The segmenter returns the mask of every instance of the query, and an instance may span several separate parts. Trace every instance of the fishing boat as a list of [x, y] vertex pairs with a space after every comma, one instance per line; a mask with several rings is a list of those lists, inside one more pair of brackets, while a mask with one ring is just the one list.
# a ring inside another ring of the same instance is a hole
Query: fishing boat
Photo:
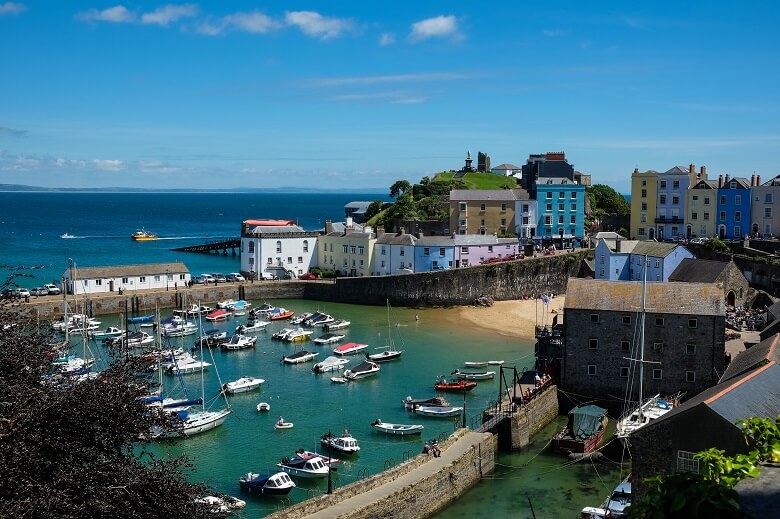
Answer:
[[348, 369], [344, 372], [344, 378], [351, 381], [366, 378], [378, 374], [380, 370], [380, 366], [371, 360], [366, 359], [355, 367]]
[[301, 350], [290, 355], [283, 357], [283, 362], [291, 364], [295, 364], [307, 362], [311, 360], [319, 354], [319, 352], [310, 352], [306, 350]]
[[472, 380], [484, 380], [493, 379], [495, 375], [494, 371], [475, 372], [469, 371], [464, 371], [456, 370], [452, 373], [457, 379]]
[[285, 456], [277, 465], [281, 470], [292, 476], [309, 479], [318, 479], [327, 477], [329, 472], [329, 467], [325, 464], [321, 458], [317, 457], [306, 459], [295, 457], [291, 458]]
[[434, 385], [434, 389], [438, 391], [453, 392], [464, 392], [473, 390], [477, 386], [477, 382], [465, 380], [460, 380], [453, 382], [447, 381], [444, 377], [440, 377]]
[[223, 321], [228, 319], [232, 316], [231, 312], [224, 309], [218, 309], [206, 315], [205, 319], [208, 321], [213, 322]]
[[444, 418], [458, 416], [463, 412], [463, 407], [455, 406], [416, 406], [414, 409], [415, 414], [423, 416]]
[[287, 335], [285, 340], [289, 342], [300, 342], [308, 340], [313, 333], [311, 330], [306, 330], [302, 328], [297, 328], [299, 329], [294, 330]]
[[415, 399], [411, 396], [407, 396], [402, 402], [406, 409], [413, 409], [419, 406], [442, 407], [446, 407], [450, 406], [449, 402], [444, 398], [440, 396], [437, 396], [425, 399]]
[[246, 323], [238, 325], [235, 330], [235, 334], [256, 333], [265, 329], [270, 323], [270, 321], [252, 320]]
[[308, 451], [303, 449], [298, 449], [296, 452], [296, 457], [303, 459], [310, 459], [316, 457], [320, 457], [326, 465], [335, 470], [342, 464], [342, 460], [312, 451]]
[[271, 408], [269, 403], [265, 402], [260, 402], [256, 407], [257, 411], [260, 412], [266, 412], [270, 411]]
[[328, 323], [322, 324], [323, 330], [328, 331], [332, 331], [346, 328], [350, 326], [351, 322], [343, 319], [339, 319]]
[[287, 495], [296, 486], [289, 476], [286, 472], [279, 472], [268, 475], [262, 475], [250, 472], [239, 479], [240, 489], [250, 494], [274, 496], [278, 496]]
[[244, 376], [234, 381], [223, 384], [222, 389], [223, 392], [233, 394], [250, 391], [259, 388], [266, 380], [256, 377], [248, 377]]
[[313, 339], [313, 342], [318, 344], [322, 344], [322, 345], [334, 343], [341, 341], [346, 335], [341, 334], [327, 333], [317, 338]]
[[295, 325], [299, 325], [303, 324], [304, 321], [312, 315], [312, 313], [308, 312], [304, 312], [290, 319], [290, 324]]
[[336, 347], [333, 352], [334, 354], [343, 356], [348, 355], [353, 355], [358, 353], [363, 350], [365, 350], [369, 345], [360, 343], [353, 342], [349, 342]]
[[387, 423], [382, 422], [380, 419], [376, 419], [371, 425], [376, 430], [388, 434], [404, 436], [409, 435], [417, 435], [421, 434], [424, 427], [421, 425], [411, 425]]
[[390, 307], [389, 300], [387, 300], [387, 315], [388, 327], [385, 347], [376, 348], [381, 352], [368, 355], [368, 357], [371, 361], [378, 362], [387, 362], [398, 359], [403, 354], [403, 350], [396, 349], [392, 337], [390, 315]]
[[348, 429], [345, 429], [341, 436], [337, 436], [331, 433], [330, 431], [321, 437], [320, 442], [323, 446], [343, 452], [348, 453], [357, 453], [360, 449], [357, 440], [351, 436]]
[[256, 343], [257, 337], [251, 337], [240, 334], [236, 334], [231, 337], [229, 341], [225, 342], [220, 345], [220, 348], [225, 351], [233, 351], [254, 348]]
[[607, 423], [607, 410], [594, 405], [577, 406], [569, 412], [566, 426], [559, 432], [553, 436], [551, 447], [554, 452], [559, 452], [580, 454], [594, 451], [603, 437]]
[[133, 241], [148, 241], [157, 240], [158, 238], [157, 234], [142, 229], [135, 232], [130, 236]]
[[345, 368], [343, 367], [350, 362], [346, 359], [333, 356], [329, 356], [320, 362], [315, 364], [312, 368], [313, 373], [324, 373], [334, 371], [338, 371]]

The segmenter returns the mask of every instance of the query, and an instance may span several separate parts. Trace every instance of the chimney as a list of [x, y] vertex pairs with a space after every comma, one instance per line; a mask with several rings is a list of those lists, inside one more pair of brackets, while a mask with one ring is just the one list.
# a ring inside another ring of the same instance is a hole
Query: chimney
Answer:
[[756, 185], [756, 176], [754, 173], [751, 177], [751, 187], [755, 187]]
[[728, 184], [730, 181], [730, 175], [728, 174], [727, 173], [724, 180], [724, 184]]
[[326, 219], [325, 224], [325, 233], [328, 234], [334, 231], [333, 230], [332, 220], [328, 219]]
[[690, 164], [689, 167], [689, 173], [693, 174], [694, 172], [695, 174], [695, 166], [694, 164]]
[[404, 226], [401, 226], [399, 230], [399, 235], [404, 235], [406, 232], [406, 230]]
[[353, 228], [353, 219], [350, 215], [349, 217], [346, 217], [346, 226], [345, 224], [346, 229], [352, 230]]
[[723, 187], [723, 175], [719, 175], [718, 186], [719, 189]]
[[761, 179], [760, 175], [757, 175], [756, 180], [756, 186], [760, 186], [761, 184]]
[[385, 233], [385, 229], [384, 226], [378, 226], [377, 229], [377, 237], [378, 237]]
[[707, 170], [706, 166], [701, 166], [700, 171], [701, 171], [700, 175], [702, 180], [707, 180]]
[[621, 251], [621, 242], [620, 238], [617, 238], [615, 242], [615, 251], [616, 253], [620, 253]]

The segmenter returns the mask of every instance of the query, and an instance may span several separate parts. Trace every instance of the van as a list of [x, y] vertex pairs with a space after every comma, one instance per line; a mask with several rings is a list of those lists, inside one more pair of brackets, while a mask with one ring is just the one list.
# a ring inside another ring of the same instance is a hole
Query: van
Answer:
[[262, 272], [261, 275], [261, 279], [266, 280], [274, 280], [278, 279], [276, 275], [270, 272]]
[[200, 278], [204, 280], [202, 281], [207, 284], [209, 283], [213, 283], [215, 282], [215, 278], [210, 274], [209, 274], [203, 273], [205, 274], [201, 274]]

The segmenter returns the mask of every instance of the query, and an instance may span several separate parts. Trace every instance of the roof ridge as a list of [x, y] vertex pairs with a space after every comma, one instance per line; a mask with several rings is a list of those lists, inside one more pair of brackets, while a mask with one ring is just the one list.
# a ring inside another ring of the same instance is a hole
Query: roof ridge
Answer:
[[[719, 399], [721, 397], [735, 389], [743, 384], [759, 375], [759, 374], [773, 366], [774, 362], [769, 362], [751, 372], [746, 376], [730, 385], [714, 395], [703, 401], [703, 403], [708, 405]], [[777, 335], [776, 338], [773, 342], [777, 342]]]

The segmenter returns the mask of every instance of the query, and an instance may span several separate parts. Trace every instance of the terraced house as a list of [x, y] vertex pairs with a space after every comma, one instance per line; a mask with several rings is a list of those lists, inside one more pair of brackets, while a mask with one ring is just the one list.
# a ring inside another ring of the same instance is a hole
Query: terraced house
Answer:
[[718, 207], [716, 224], [718, 237], [722, 239], [741, 239], [750, 231], [751, 199], [751, 185], [749, 180], [745, 178], [732, 178], [727, 174], [724, 179], [721, 175], [718, 182]]
[[718, 186], [717, 181], [711, 180], [700, 180], [688, 190], [687, 197], [688, 202], [686, 206], [686, 238], [705, 237], [711, 237], [716, 235], [717, 190]]
[[333, 270], [340, 276], [360, 277], [372, 275], [372, 261], [376, 237], [370, 227], [364, 227], [354, 224], [351, 218], [348, 218], [342, 229], [336, 229], [331, 221], [326, 221], [325, 234], [320, 236], [317, 241], [318, 251], [319, 267], [324, 270]]
[[500, 235], [516, 234], [515, 208], [517, 200], [528, 200], [528, 193], [521, 189], [481, 190], [451, 190], [450, 195], [450, 231], [460, 235], [473, 234], [485, 235], [490, 234]]

